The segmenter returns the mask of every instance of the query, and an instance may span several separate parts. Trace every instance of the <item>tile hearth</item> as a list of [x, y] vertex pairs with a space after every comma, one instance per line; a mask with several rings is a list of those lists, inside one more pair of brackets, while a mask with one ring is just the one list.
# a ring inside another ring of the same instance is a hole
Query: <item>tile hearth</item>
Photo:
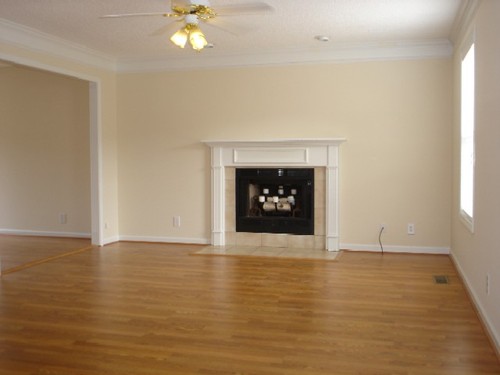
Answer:
[[283, 248], [255, 246], [207, 246], [195, 252], [194, 254], [209, 255], [247, 256], [264, 257], [290, 258], [303, 259], [329, 260], [327, 261], [337, 260], [341, 252], [335, 251], [329, 251], [322, 249], [292, 248]]

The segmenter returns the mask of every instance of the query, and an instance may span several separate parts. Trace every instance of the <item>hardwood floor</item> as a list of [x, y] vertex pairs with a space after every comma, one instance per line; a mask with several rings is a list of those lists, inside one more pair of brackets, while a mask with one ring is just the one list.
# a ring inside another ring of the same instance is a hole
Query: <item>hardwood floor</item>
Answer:
[[0, 248], [1, 270], [3, 274], [16, 271], [45, 261], [51, 259], [83, 249], [90, 247], [91, 243], [89, 239], [26, 236], [0, 235]]
[[[195, 255], [198, 246], [129, 243], [118, 243], [64, 257], [3, 276], [0, 287], [0, 374], [74, 375], [239, 374], [280, 374], [447, 375], [500, 374], [500, 365], [449, 258], [445, 256], [360, 253], [345, 252], [336, 262], [284, 258]], [[434, 284], [433, 275], [448, 275], [450, 284]]]

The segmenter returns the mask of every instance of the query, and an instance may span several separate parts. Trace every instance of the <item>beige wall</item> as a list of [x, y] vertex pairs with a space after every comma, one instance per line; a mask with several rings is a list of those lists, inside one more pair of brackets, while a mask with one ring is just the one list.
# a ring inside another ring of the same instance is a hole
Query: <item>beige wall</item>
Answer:
[[[88, 82], [32, 69], [15, 66], [0, 68], [0, 111], [1, 115], [0, 138], [0, 170], [1, 182], [0, 205], [0, 229], [5, 230], [38, 231], [66, 234], [90, 235], [90, 167]], [[61, 225], [59, 216], [63, 212], [67, 217], [67, 223]]]
[[116, 117], [116, 75], [114, 71], [105, 68], [92, 66], [81, 63], [76, 59], [62, 57], [60, 53], [44, 52], [37, 48], [27, 49], [20, 46], [0, 41], [0, 58], [23, 65], [39, 68], [47, 71], [54, 72], [92, 82], [98, 87], [98, 128], [100, 135], [100, 143], [99, 148], [101, 152], [100, 167], [101, 171], [100, 186], [101, 212], [96, 212], [101, 218], [103, 225], [108, 224], [103, 229], [101, 238], [104, 243], [118, 240], [119, 229], [118, 224], [117, 170]]
[[[460, 140], [460, 40], [457, 45], [454, 67], [455, 71], [453, 157], [454, 164], [453, 185], [452, 234], [452, 254], [463, 274], [476, 303], [488, 324], [491, 334], [495, 337], [498, 354], [500, 350], [500, 249], [498, 239], [500, 224], [500, 168], [500, 46], [498, 37], [500, 33], [500, 1], [486, 0], [481, 2], [476, 18], [472, 21], [470, 32], [475, 26], [476, 84], [475, 179], [474, 223], [475, 227], [473, 235], [459, 219]], [[486, 274], [490, 274], [490, 295], [486, 294]]]
[[[209, 150], [199, 142], [209, 139], [249, 139], [317, 137], [345, 137], [349, 140], [341, 146], [340, 236], [343, 244], [377, 245], [380, 222], [387, 225], [384, 241], [386, 245], [424, 247], [450, 247], [450, 218], [452, 91], [452, 60], [433, 60], [274, 67], [261, 67], [169, 73], [121, 74], [118, 81], [118, 136], [120, 232], [124, 236], [171, 238], [210, 239], [210, 175]], [[406, 235], [406, 225], [411, 222], [416, 225], [416, 236]], [[173, 215], [181, 215], [181, 228], [172, 228]]]
[[[38, 52], [28, 51], [9, 45], [0, 45], [2, 54], [14, 57], [14, 61], [28, 61], [49, 69], [99, 81], [102, 142], [102, 187], [104, 240], [113, 240], [123, 236], [164, 239], [207, 240], [210, 236], [209, 150], [199, 142], [204, 139], [243, 139], [291, 137], [345, 137], [349, 140], [341, 146], [341, 243], [376, 246], [379, 225], [382, 221], [388, 226], [383, 238], [386, 245], [424, 247], [448, 247], [450, 243], [450, 184], [451, 62], [447, 60], [430, 60], [211, 70], [169, 73], [121, 74], [90, 67]], [[416, 223], [416, 236], [408, 236], [405, 229], [408, 222]], [[180, 215], [183, 223], [179, 229], [172, 226], [173, 215]], [[119, 113], [119, 130], [117, 138], [117, 113]]]

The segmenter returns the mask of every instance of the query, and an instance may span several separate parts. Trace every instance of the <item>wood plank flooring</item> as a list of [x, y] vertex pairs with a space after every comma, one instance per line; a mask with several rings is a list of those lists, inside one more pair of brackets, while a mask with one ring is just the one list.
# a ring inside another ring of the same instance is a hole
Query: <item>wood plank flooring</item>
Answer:
[[63, 255], [86, 248], [90, 247], [90, 239], [45, 237], [28, 236], [0, 235], [0, 249], [1, 269], [2, 273], [6, 273], [27, 267], [44, 261], [51, 258], [56, 258]]
[[[197, 246], [130, 243], [119, 243], [61, 258], [3, 276], [0, 282], [0, 374], [73, 375], [245, 374], [294, 375], [312, 374], [415, 375], [465, 375], [500, 374], [500, 365], [467, 297], [464, 288], [447, 256], [361, 253], [346, 252], [336, 262], [302, 259], [196, 255]], [[442, 285], [434, 283], [433, 275], [447, 275], [451, 283]]]

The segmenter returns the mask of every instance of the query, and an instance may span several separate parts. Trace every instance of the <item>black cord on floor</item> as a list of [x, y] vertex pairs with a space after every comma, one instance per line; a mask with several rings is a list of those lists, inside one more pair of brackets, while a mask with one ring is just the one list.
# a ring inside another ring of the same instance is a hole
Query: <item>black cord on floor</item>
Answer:
[[384, 229], [384, 228], [385, 227], [381, 226], [378, 239], [379, 239], [379, 243], [381, 250], [382, 254], [384, 254], [384, 250], [381, 239], [382, 233]]

